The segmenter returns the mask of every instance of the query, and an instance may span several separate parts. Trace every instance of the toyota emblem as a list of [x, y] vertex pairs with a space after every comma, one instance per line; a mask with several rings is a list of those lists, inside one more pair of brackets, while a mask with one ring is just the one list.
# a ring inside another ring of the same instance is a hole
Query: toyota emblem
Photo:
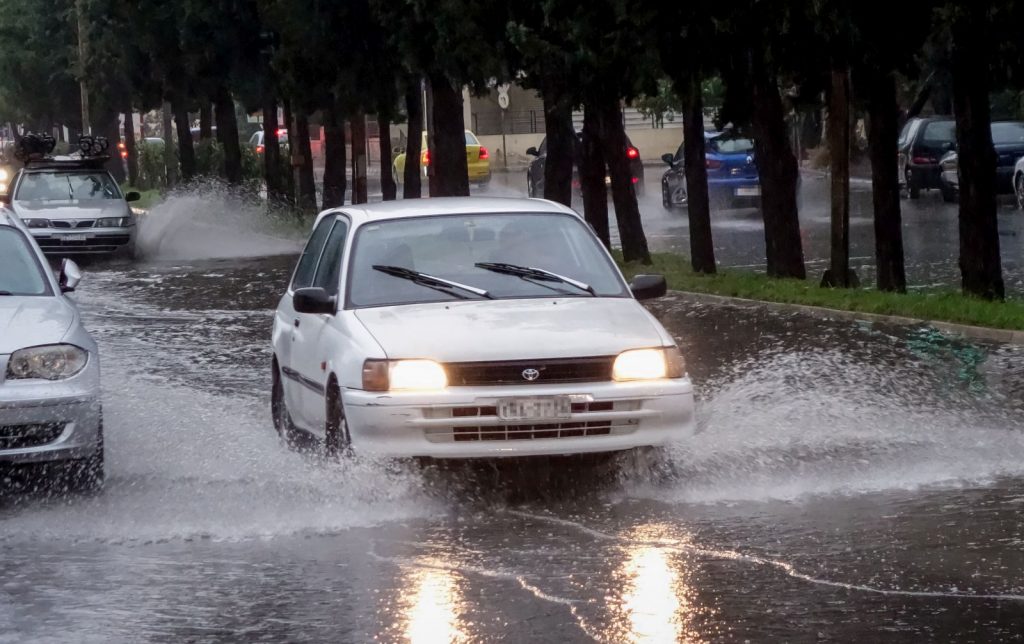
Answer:
[[522, 377], [527, 381], [536, 381], [540, 376], [540, 370], [533, 368], [527, 368], [522, 371]]

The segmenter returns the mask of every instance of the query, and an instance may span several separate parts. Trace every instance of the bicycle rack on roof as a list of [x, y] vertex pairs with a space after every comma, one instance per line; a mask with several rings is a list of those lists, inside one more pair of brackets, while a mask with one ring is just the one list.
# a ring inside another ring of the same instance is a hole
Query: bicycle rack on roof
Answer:
[[52, 156], [56, 143], [55, 139], [47, 134], [29, 133], [21, 137], [15, 146], [14, 156], [28, 168], [62, 168], [67, 169], [80, 168], [99, 169], [111, 158], [106, 152], [110, 144], [105, 137], [88, 135], [80, 137], [77, 152], [67, 156]]

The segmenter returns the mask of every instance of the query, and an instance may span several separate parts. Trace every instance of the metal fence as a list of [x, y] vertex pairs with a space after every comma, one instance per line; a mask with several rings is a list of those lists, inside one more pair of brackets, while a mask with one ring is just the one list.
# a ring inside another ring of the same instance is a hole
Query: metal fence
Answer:
[[523, 134], [545, 133], [543, 110], [508, 110], [504, 112], [490, 111], [476, 112], [471, 114], [472, 121], [470, 129], [478, 135]]

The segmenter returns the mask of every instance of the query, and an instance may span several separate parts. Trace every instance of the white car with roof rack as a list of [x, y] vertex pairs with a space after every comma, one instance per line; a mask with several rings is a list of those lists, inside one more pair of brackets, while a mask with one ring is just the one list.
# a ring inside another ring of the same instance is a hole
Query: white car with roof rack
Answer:
[[338, 208], [320, 213], [276, 314], [272, 332], [273, 366], [272, 415], [277, 432], [291, 445], [307, 444], [312, 435], [331, 453], [347, 452], [392, 457], [479, 458], [613, 452], [676, 442], [694, 433], [693, 389], [674, 339], [637, 300], [664, 295], [666, 287], [663, 276], [638, 276], [628, 285], [613, 260], [580, 216], [564, 206], [541, 200], [485, 198], [441, 198]]
[[100, 391], [100, 373], [97, 346], [83, 326], [77, 307], [65, 294], [74, 290], [81, 276], [78, 266], [66, 259], [56, 280], [43, 254], [19, 219], [7, 209], [0, 208], [0, 468], [5, 474], [0, 481], [10, 480], [9, 474], [29, 470], [58, 475], [64, 485], [80, 489], [96, 489], [102, 485], [104, 456]]

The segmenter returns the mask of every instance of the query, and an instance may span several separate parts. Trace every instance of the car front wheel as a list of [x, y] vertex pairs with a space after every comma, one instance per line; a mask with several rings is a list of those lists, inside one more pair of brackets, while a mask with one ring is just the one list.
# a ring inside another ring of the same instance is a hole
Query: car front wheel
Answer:
[[527, 176], [527, 194], [529, 198], [534, 198], [536, 195], [536, 191], [532, 177], [528, 171]]
[[352, 450], [351, 445], [351, 437], [344, 410], [340, 389], [336, 382], [331, 381], [328, 386], [326, 400], [326, 428], [325, 451], [327, 456], [331, 458], [350, 455]]

